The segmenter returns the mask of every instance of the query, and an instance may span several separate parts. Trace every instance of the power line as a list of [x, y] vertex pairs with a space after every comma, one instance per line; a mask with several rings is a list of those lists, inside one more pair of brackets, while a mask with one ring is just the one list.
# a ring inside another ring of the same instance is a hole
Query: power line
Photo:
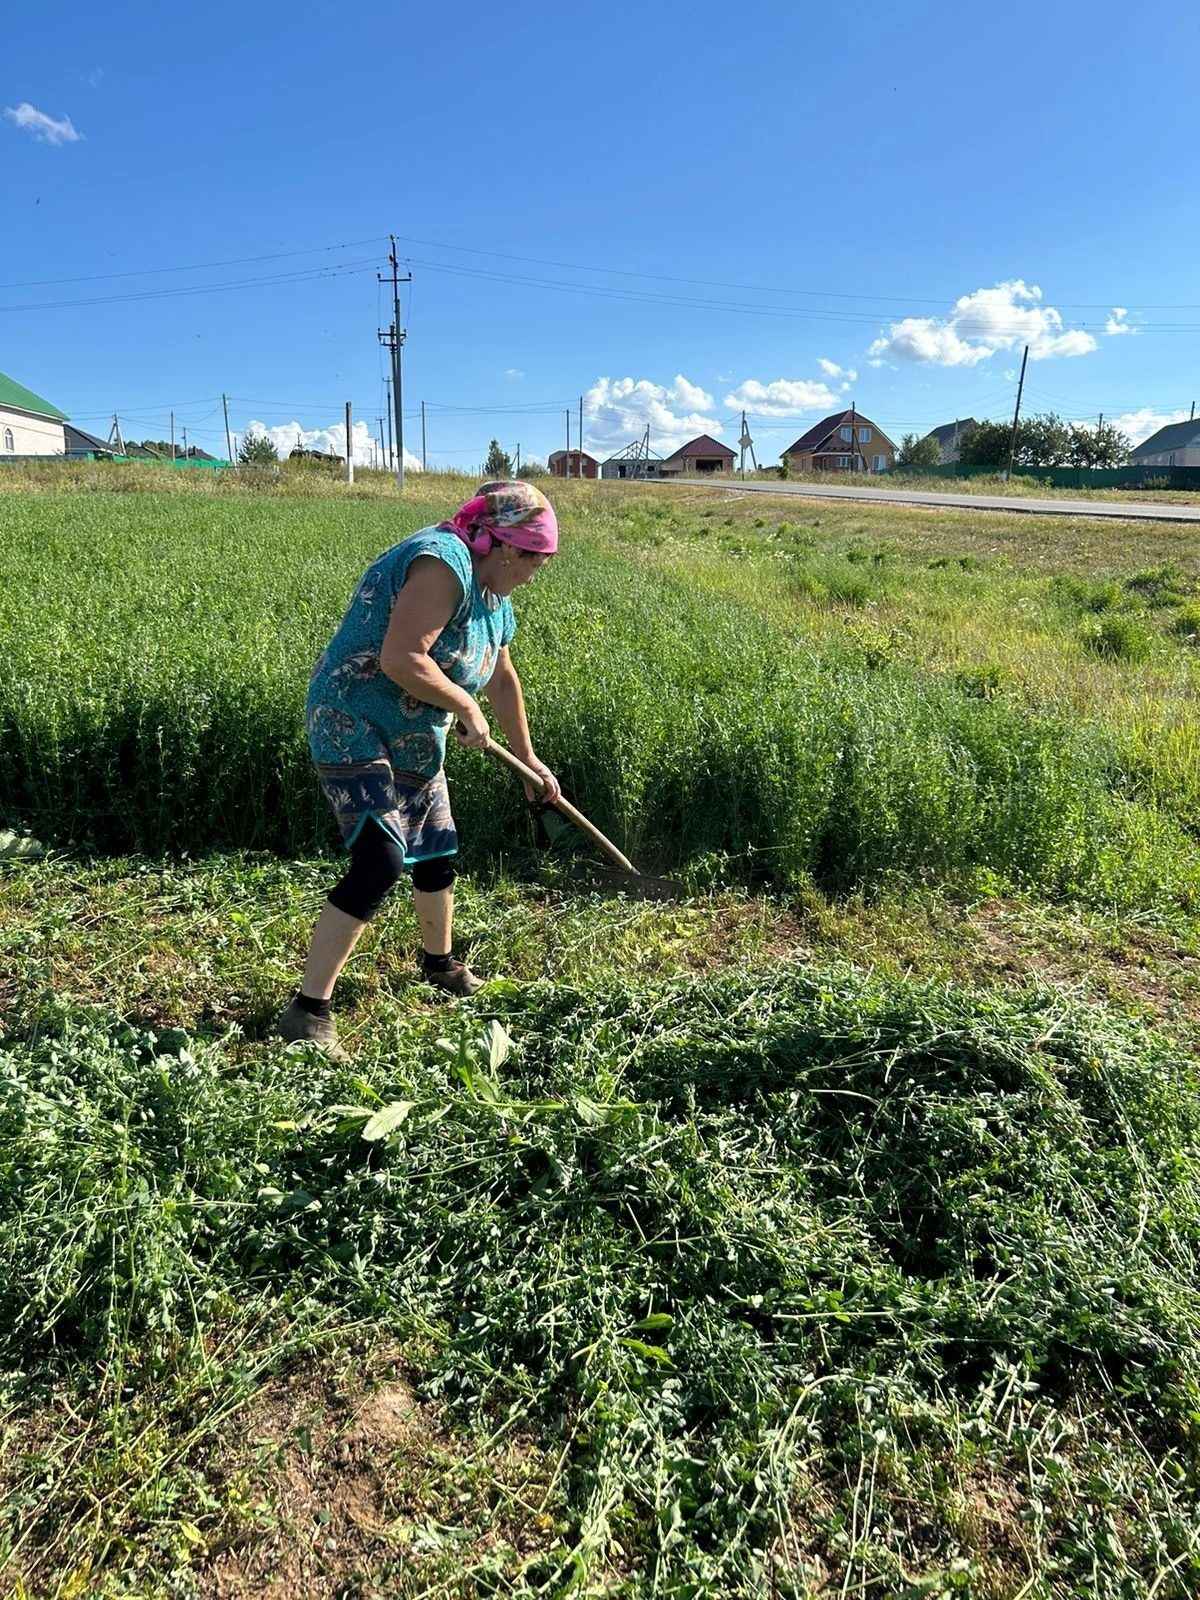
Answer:
[[[498, 259], [604, 275], [630, 277], [653, 281], [685, 284], [696, 287], [719, 287], [743, 291], [892, 304], [952, 305], [958, 297], [951, 294], [935, 297], [879, 295], [815, 289], [803, 289], [778, 285], [756, 285], [724, 280], [705, 280], [626, 269], [592, 266], [485, 250], [406, 236], [397, 236], [407, 243]], [[1149, 310], [1200, 310], [1200, 303], [1129, 305], [1125, 307], [1126, 312]], [[1113, 307], [1111, 302], [1090, 303], [1057, 301], [1056, 305], [1078, 310], [1096, 310], [1111, 314]]]
[[[411, 263], [432, 272], [596, 298], [685, 309], [770, 317], [788, 320], [877, 327], [881, 314], [813, 308], [801, 309], [655, 294], [648, 292], [527, 277], [410, 258]], [[981, 315], [953, 318], [953, 331], [963, 339], [1018, 341], [1031, 338], [1027, 315], [1007, 324]], [[1053, 340], [1073, 331], [1103, 335], [1103, 327], [1075, 321], [1045, 329], [1043, 337]], [[1200, 333], [1200, 323], [1140, 324], [1139, 333]]]
[[297, 272], [263, 276], [221, 283], [142, 291], [130, 294], [91, 297], [48, 302], [0, 305], [0, 312], [27, 311], [62, 309], [200, 295], [256, 287], [275, 287], [352, 275], [373, 266], [373, 260], [311, 269]]
[[165, 267], [41, 280], [25, 280], [0, 284], [0, 290], [29, 287], [42, 287], [76, 283], [108, 281], [136, 276], [160, 275], [170, 273], [209, 270], [221, 267], [249, 264], [372, 245], [380, 242], [380, 236], [372, 238], [306, 249], [182, 266]]

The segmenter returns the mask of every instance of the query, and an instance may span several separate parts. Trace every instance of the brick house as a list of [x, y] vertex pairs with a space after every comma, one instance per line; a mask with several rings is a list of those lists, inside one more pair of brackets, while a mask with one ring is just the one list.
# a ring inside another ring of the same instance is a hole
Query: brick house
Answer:
[[0, 456], [63, 456], [65, 449], [64, 423], [66, 415], [51, 404], [0, 372]]
[[814, 472], [842, 472], [879, 473], [889, 470], [895, 462], [896, 446], [869, 418], [853, 409], [848, 409], [840, 413], [831, 414], [812, 427], [781, 455], [790, 473], [796, 475]]
[[732, 471], [736, 452], [708, 435], [701, 435], [682, 446], [662, 462], [659, 468], [659, 476], [671, 476], [681, 474], [703, 474], [726, 473]]
[[578, 449], [553, 451], [548, 458], [548, 470], [552, 476], [561, 477], [597, 479], [600, 474], [600, 463], [589, 454]]

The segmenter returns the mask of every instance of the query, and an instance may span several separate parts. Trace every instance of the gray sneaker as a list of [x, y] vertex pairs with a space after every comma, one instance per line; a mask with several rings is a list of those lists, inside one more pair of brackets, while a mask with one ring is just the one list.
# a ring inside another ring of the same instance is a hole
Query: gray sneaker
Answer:
[[452, 995], [463, 997], [472, 997], [483, 987], [484, 980], [475, 975], [465, 963], [454, 959], [446, 970], [424, 971], [426, 981]]
[[348, 1064], [352, 1059], [339, 1043], [336, 1026], [332, 1018], [322, 1018], [307, 1012], [293, 999], [278, 1017], [276, 1027], [277, 1034], [290, 1044], [301, 1043], [311, 1043], [330, 1060], [340, 1064]]

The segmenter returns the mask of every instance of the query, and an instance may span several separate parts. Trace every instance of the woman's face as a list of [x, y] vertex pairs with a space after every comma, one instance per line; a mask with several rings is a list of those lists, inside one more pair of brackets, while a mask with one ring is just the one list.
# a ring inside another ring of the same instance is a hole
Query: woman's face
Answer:
[[532, 580], [536, 573], [551, 557], [548, 553], [520, 551], [511, 546], [501, 543], [479, 561], [480, 578], [493, 594], [503, 597]]

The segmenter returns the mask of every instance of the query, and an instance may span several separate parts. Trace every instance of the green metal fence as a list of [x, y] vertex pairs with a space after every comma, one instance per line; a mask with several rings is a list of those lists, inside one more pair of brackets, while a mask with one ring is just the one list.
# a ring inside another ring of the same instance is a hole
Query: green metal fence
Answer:
[[[1051, 467], [1027, 467], [1018, 465], [1013, 468], [1013, 477], [1033, 479], [1055, 487], [1080, 488], [1141, 488], [1149, 486], [1169, 490], [1200, 490], [1200, 468], [1133, 465], [1115, 468]], [[941, 479], [967, 479], [1000, 475], [1002, 470], [997, 467], [948, 463], [937, 466], [915, 469], [893, 468], [890, 475], [925, 476]]]

